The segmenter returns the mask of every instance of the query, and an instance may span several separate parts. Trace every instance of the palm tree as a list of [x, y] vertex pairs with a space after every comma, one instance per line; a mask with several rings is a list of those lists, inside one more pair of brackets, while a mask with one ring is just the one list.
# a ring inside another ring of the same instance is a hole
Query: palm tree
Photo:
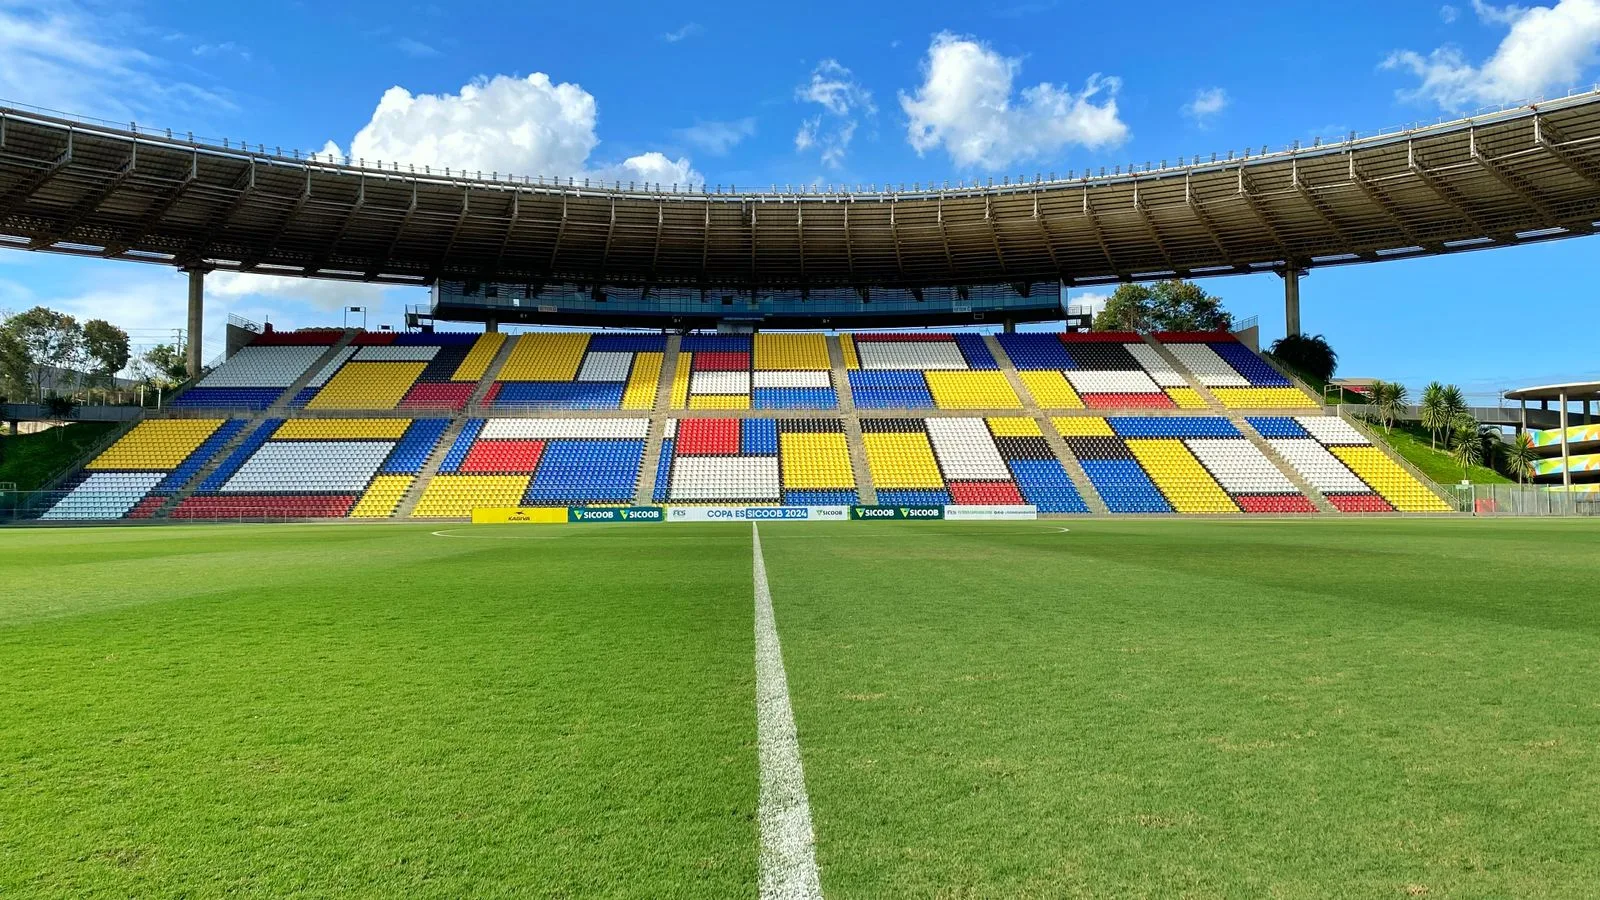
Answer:
[[1422, 391], [1420, 406], [1420, 414], [1421, 424], [1430, 431], [1432, 448], [1437, 449], [1438, 435], [1446, 426], [1453, 414], [1447, 407], [1445, 397], [1446, 387], [1437, 381], [1432, 381]]
[[1503, 461], [1510, 474], [1514, 474], [1518, 484], [1522, 484], [1525, 478], [1532, 478], [1535, 464], [1539, 457], [1530, 435], [1525, 430], [1518, 433], [1512, 441], [1504, 446], [1502, 453]]
[[1392, 430], [1392, 426], [1407, 402], [1407, 389], [1400, 383], [1378, 381], [1373, 384], [1371, 388], [1373, 402], [1380, 420], [1384, 425], [1386, 431]]
[[1446, 414], [1443, 427], [1445, 441], [1448, 446], [1453, 444], [1453, 426], [1457, 419], [1467, 414], [1468, 408], [1462, 390], [1454, 384], [1445, 386], [1442, 395], [1442, 401]]
[[1451, 456], [1463, 467], [1463, 480], [1467, 479], [1469, 467], [1483, 463], [1487, 449], [1484, 433], [1479, 423], [1469, 415], [1462, 414], [1452, 421], [1450, 430], [1454, 436]]

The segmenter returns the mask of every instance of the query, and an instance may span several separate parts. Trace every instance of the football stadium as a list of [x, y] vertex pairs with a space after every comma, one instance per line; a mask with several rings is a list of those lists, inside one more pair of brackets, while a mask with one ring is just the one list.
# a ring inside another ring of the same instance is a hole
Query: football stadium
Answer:
[[[1066, 289], [1252, 274], [1281, 281], [1287, 335], [1301, 335], [1301, 278], [1314, 271], [1590, 237], [1600, 223], [1600, 91], [1425, 126], [1280, 150], [1035, 176], [874, 185], [745, 187], [524, 176], [301, 152], [14, 108], [0, 108], [0, 247], [186, 272], [188, 317], [181, 383], [154, 405], [76, 409], [102, 429], [0, 512], [0, 896], [557, 896], [562, 897], [1591, 896], [1600, 882], [1600, 673], [1599, 384], [1542, 385], [1505, 394], [1534, 455], [1526, 485], [1459, 486], [1399, 451], [1377, 409], [1263, 351], [1253, 330], [1116, 330], [1064, 305]], [[423, 287], [431, 295], [396, 327], [281, 327], [230, 317], [220, 358], [204, 358], [207, 282], [219, 272]], [[7, 420], [59, 418], [40, 403], [6, 403]]]

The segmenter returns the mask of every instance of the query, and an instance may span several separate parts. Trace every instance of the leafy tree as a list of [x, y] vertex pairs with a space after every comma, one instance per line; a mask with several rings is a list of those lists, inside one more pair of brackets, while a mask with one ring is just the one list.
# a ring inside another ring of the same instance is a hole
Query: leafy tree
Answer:
[[40, 306], [8, 318], [1, 327], [21, 343], [33, 386], [42, 384], [45, 372], [51, 368], [71, 370], [81, 363], [83, 351], [83, 330], [74, 317]]
[[1539, 457], [1531, 437], [1525, 430], [1518, 433], [1514, 439], [1502, 448], [1502, 459], [1508, 475], [1514, 476], [1519, 484], [1533, 477], [1535, 464]]
[[31, 368], [26, 348], [22, 342], [9, 328], [0, 326], [0, 396], [21, 400], [26, 399], [30, 393], [29, 389]]
[[1270, 354], [1292, 368], [1311, 376], [1322, 382], [1330, 381], [1337, 368], [1338, 357], [1323, 335], [1288, 335], [1273, 342], [1269, 349]]
[[127, 366], [130, 358], [129, 338], [126, 331], [103, 320], [98, 319], [85, 322], [82, 327], [83, 353], [91, 367], [90, 374], [106, 383], [118, 372]]
[[133, 362], [133, 370], [136, 377], [151, 387], [170, 389], [187, 378], [187, 363], [182, 350], [174, 344], [159, 344], [148, 349]]
[[1192, 281], [1168, 280], [1149, 285], [1139, 284], [1120, 285], [1108, 301], [1104, 310], [1095, 317], [1093, 328], [1097, 331], [1131, 331], [1143, 333], [1166, 331], [1226, 331], [1232, 328], [1232, 316], [1223, 308], [1221, 298], [1209, 294]]
[[1437, 381], [1432, 381], [1424, 388], [1420, 403], [1420, 414], [1421, 424], [1430, 431], [1430, 444], [1436, 450], [1439, 435], [1456, 413], [1448, 407], [1445, 396], [1446, 387]]

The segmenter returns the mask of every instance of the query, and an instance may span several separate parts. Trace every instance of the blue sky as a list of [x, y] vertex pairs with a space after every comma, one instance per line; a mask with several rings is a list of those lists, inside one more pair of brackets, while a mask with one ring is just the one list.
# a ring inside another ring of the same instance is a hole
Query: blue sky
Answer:
[[[1566, 91], [1600, 81], [1600, 0], [1548, 0], [1540, 7], [1347, 1], [1334, 16], [1320, 3], [1183, 3], [1152, 0], [1122, 11], [1047, 0], [848, 4], [524, 4], [284, 3], [265, 13], [248, 5], [192, 2], [101, 3], [96, 0], [0, 0], [0, 99], [277, 146], [519, 173], [698, 181], [759, 187], [772, 184], [909, 182], [1082, 169], [1377, 130]], [[1343, 356], [1342, 374], [1421, 382], [1439, 377], [1480, 393], [1523, 383], [1600, 376], [1594, 329], [1569, 324], [1595, 321], [1594, 268], [1600, 237], [1531, 247], [1319, 271], [1302, 284], [1304, 327], [1327, 335]], [[148, 345], [182, 324], [182, 277], [161, 268], [0, 251], [0, 310], [44, 304], [118, 321]], [[240, 276], [212, 276], [207, 344], [220, 350], [220, 320], [228, 311], [289, 326], [338, 323], [343, 305], [370, 305], [373, 323], [400, 323], [404, 305], [427, 302], [421, 291]], [[1282, 333], [1281, 281], [1263, 275], [1206, 281], [1237, 315], [1260, 314], [1266, 338]]]

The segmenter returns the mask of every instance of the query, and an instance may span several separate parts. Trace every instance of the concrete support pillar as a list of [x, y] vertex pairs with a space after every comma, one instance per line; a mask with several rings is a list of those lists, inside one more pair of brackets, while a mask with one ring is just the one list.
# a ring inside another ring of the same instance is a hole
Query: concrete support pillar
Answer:
[[192, 378], [199, 374], [203, 365], [202, 350], [204, 303], [204, 281], [206, 270], [200, 267], [192, 267], [187, 270], [188, 278], [188, 311], [186, 360], [188, 373]]
[[498, 321], [493, 318], [486, 319], [485, 327], [486, 333], [498, 333]]
[[1569, 426], [1568, 417], [1568, 395], [1563, 391], [1560, 395], [1559, 422], [1563, 467], [1563, 487], [1569, 490], [1571, 485], [1570, 456], [1570, 446], [1567, 431]]
[[1015, 333], [1015, 324], [1014, 320], [1006, 319], [1003, 324], [1003, 332], [1007, 334]]
[[1285, 313], [1286, 335], [1291, 336], [1301, 335], [1300, 298], [1299, 284], [1300, 274], [1299, 269], [1291, 264], [1282, 273], [1285, 283]]
[[1520, 418], [1519, 433], [1525, 433], [1527, 430], [1527, 402], [1525, 398], [1520, 401]]

